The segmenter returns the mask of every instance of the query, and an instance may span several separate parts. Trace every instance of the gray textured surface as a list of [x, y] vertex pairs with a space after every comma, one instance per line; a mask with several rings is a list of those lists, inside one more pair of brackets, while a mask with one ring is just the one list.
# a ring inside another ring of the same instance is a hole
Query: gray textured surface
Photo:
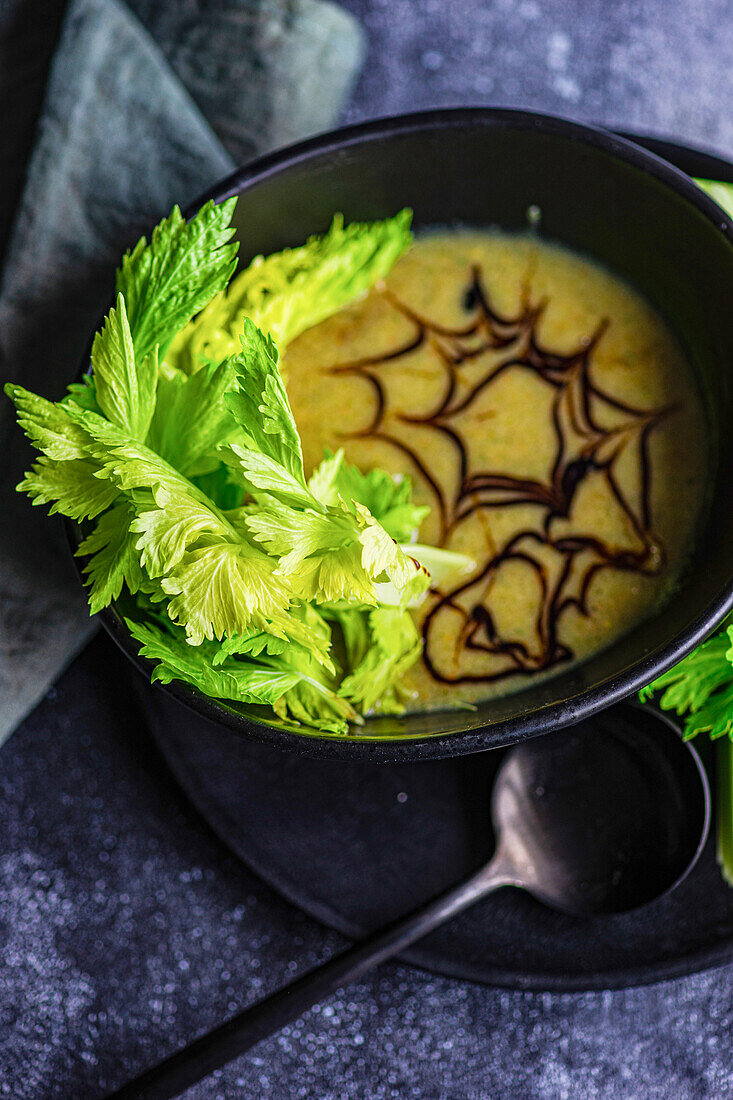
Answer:
[[[122, 701], [110, 694], [97, 661], [108, 661], [113, 682], [121, 657], [98, 646], [76, 666], [0, 753], [0, 918], [4, 922], [0, 971], [0, 1095], [26, 1100], [90, 1098], [336, 948], [338, 940], [288, 907], [227, 856], [181, 801]], [[727, 1100], [732, 1096], [733, 969], [624, 993], [557, 997], [496, 992], [396, 967], [385, 967], [186, 1095], [193, 1099], [356, 1100], [462, 1100]], [[695, 0], [681, 8], [658, 0], [606, 3], [469, 2], [465, 0], [348, 0], [347, 6], [364, 16], [371, 44], [364, 74], [347, 110], [347, 118], [452, 101], [519, 104], [671, 132], [732, 151], [733, 20], [723, 0]]]
[[488, 104], [532, 108], [625, 128], [646, 129], [733, 151], [733, 115], [728, 106], [733, 99], [733, 14], [729, 0], [683, 0], [680, 4], [659, 0], [391, 0], [342, 0], [344, 6], [362, 18], [370, 42], [367, 63], [346, 115], [350, 118], [443, 105]]
[[[136, 675], [109, 641], [100, 635], [0, 754], [0, 791], [5, 817], [0, 868], [0, 912], [5, 926], [0, 975], [0, 1093], [16, 1100], [92, 1100], [130, 1074], [327, 956], [343, 942], [288, 906], [222, 850], [184, 801], [162, 765], [125, 687], [127, 675]], [[326, 1003], [185, 1095], [192, 1100], [407, 1100], [724, 1100], [733, 1095], [730, 1068], [733, 1003], [729, 970], [621, 993], [556, 996], [496, 991], [389, 964]]]

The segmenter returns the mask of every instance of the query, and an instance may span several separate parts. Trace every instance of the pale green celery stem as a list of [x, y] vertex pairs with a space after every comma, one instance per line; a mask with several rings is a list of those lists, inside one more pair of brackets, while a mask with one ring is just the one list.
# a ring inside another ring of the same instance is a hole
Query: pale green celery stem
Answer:
[[363, 719], [345, 699], [332, 691], [325, 685], [316, 679], [307, 675], [303, 675], [303, 681], [311, 685], [332, 707], [337, 714], [347, 720], [359, 724], [363, 724]]
[[722, 873], [729, 885], [733, 886], [733, 742], [726, 736], [718, 741], [716, 748], [717, 823], [717, 854]]

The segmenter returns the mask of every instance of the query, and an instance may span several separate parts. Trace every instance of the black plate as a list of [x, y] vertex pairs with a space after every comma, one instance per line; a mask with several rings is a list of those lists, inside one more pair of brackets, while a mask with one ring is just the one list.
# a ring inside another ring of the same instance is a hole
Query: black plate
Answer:
[[[321, 761], [250, 742], [195, 717], [163, 693], [141, 692], [150, 725], [179, 782], [216, 832], [247, 865], [299, 908], [348, 936], [359, 937], [404, 913], [478, 867], [494, 847], [487, 808], [493, 775], [506, 749], [448, 760], [398, 764]], [[404, 956], [408, 961], [446, 975], [515, 988], [569, 990], [619, 987], [671, 977], [723, 963], [733, 958], [733, 892], [721, 880], [711, 839], [689, 878], [672, 895], [627, 916], [580, 920], [552, 912], [518, 890], [503, 890], [449, 923]], [[611, 720], [612, 708], [589, 722]]]
[[[164, 693], [149, 690], [139, 681], [140, 695], [153, 732], [177, 778], [203, 816], [238, 857], [299, 908], [348, 936], [361, 936], [430, 897], [481, 863], [493, 845], [488, 815], [488, 791], [503, 750], [452, 759], [390, 764], [365, 761], [319, 760], [249, 741], [185, 709]], [[445, 926], [405, 956], [408, 961], [442, 974], [511, 988], [564, 991], [621, 987], [678, 976], [733, 961], [733, 891], [722, 883], [711, 838], [695, 870], [679, 889], [657, 903], [627, 916], [581, 921], [551, 912], [519, 891], [504, 890]], [[719, 158], [665, 141], [629, 135], [690, 173], [733, 182], [733, 165]], [[698, 746], [710, 764], [710, 747], [701, 740]]]

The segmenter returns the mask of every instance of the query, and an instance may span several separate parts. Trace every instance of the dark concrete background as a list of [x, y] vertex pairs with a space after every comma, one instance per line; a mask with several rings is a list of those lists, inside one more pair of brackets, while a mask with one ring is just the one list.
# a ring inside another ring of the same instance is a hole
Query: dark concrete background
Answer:
[[346, 113], [347, 119], [446, 105], [486, 104], [533, 108], [628, 129], [650, 130], [733, 151], [733, 8], [727, 0], [531, 0], [342, 0], [342, 4], [360, 18], [369, 38], [367, 62]]
[[[285, 904], [232, 859], [190, 810], [148, 742], [133, 706], [120, 699], [121, 657], [101, 638], [76, 664], [2, 751], [0, 773], [0, 1095], [16, 1100], [89, 1099], [335, 950], [341, 941]], [[733, 969], [727, 969], [645, 989], [592, 995], [554, 996], [495, 991], [397, 966], [385, 966], [188, 1093], [191, 1098], [346, 1100], [565, 1100], [725, 1100], [732, 1097]], [[345, 0], [366, 26], [370, 46], [364, 73], [345, 112], [345, 120], [439, 104], [484, 103], [522, 105], [680, 136], [733, 152], [733, 15], [725, 0], [610, 2], [499, 0], [489, 4], [453, 0]]]

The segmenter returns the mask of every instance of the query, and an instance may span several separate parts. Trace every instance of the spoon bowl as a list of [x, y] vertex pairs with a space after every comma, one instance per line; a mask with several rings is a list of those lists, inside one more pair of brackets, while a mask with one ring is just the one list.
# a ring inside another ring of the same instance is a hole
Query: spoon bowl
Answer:
[[550, 907], [579, 916], [620, 913], [645, 905], [673, 889], [689, 873], [705, 843], [710, 821], [710, 793], [704, 769], [694, 748], [682, 741], [675, 726], [656, 711], [640, 707], [620, 707], [600, 714], [588, 722], [515, 747], [509, 752], [495, 779], [491, 811], [498, 846], [494, 859], [514, 885], [521, 886]]

